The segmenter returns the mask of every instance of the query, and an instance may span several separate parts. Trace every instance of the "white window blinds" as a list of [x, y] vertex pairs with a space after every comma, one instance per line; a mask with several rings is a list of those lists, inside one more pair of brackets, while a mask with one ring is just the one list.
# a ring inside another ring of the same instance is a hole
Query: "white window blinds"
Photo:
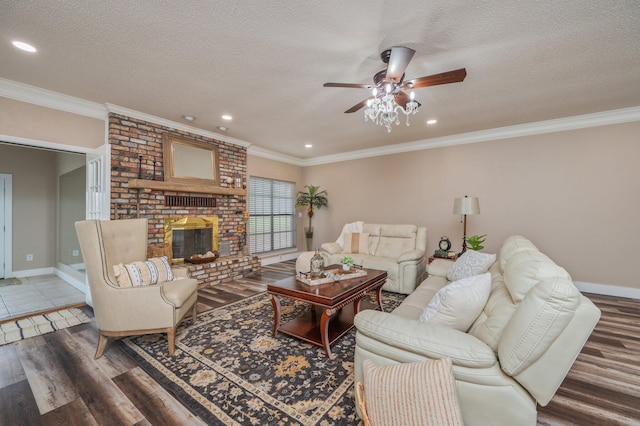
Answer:
[[250, 176], [249, 182], [249, 247], [252, 254], [262, 253], [295, 247], [295, 183]]

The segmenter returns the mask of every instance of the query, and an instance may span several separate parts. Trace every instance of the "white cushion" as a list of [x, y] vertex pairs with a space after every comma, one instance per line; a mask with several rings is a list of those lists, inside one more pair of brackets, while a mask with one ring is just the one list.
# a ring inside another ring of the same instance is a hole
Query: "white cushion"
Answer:
[[482, 274], [488, 271], [489, 267], [496, 261], [496, 255], [484, 253], [472, 250], [468, 250], [459, 257], [449, 269], [447, 273], [447, 278], [451, 281], [456, 281], [460, 279]]
[[491, 286], [491, 273], [484, 274], [465, 278], [451, 283], [440, 289], [429, 303], [419, 318], [419, 322], [428, 322], [454, 328], [461, 331], [466, 332], [481, 313], [489, 297]]
[[561, 277], [571, 280], [571, 278], [566, 270], [557, 265], [545, 255], [538, 251], [522, 251], [513, 255], [509, 260], [504, 267], [504, 282], [514, 302], [518, 303], [525, 299], [526, 294], [541, 281], [548, 278]]

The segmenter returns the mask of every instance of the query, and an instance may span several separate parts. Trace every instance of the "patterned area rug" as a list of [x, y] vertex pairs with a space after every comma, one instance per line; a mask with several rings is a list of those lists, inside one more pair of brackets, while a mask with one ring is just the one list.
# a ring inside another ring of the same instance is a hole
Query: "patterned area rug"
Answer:
[[[322, 348], [282, 334], [272, 337], [273, 311], [268, 295], [263, 293], [227, 306], [202, 313], [194, 325], [190, 320], [178, 329], [176, 351], [173, 357], [168, 357], [166, 336], [158, 334], [127, 338], [119, 341], [119, 345], [143, 368], [196, 415], [209, 424], [243, 425], [355, 425], [360, 423], [356, 413], [353, 391], [353, 350], [355, 343], [355, 328], [332, 345], [332, 360], [326, 357]], [[283, 298], [282, 303], [282, 322], [296, 317], [310, 306]], [[405, 296], [384, 292], [382, 297], [385, 311], [389, 311], [397, 306]]]
[[41, 315], [37, 315], [15, 321], [0, 324], [0, 345], [8, 344], [13, 342], [77, 325], [91, 321], [80, 309], [72, 308]]

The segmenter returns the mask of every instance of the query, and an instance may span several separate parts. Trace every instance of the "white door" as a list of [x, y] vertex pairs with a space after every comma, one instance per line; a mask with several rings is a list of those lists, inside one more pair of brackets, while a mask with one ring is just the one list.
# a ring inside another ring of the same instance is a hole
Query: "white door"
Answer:
[[94, 219], [109, 220], [110, 216], [110, 144], [105, 144], [94, 151], [86, 154], [87, 188], [87, 193], [86, 206], [87, 210], [86, 219]]
[[[107, 143], [86, 155], [86, 174], [87, 172], [86, 185], [87, 190], [86, 197], [86, 219], [110, 220], [110, 145]], [[85, 300], [88, 305], [93, 306], [92, 301], [89, 284], [85, 278], [86, 289], [85, 294]]]
[[12, 174], [0, 174], [0, 279], [11, 277], [11, 264], [12, 260], [11, 256], [12, 250], [11, 241], [12, 219]]

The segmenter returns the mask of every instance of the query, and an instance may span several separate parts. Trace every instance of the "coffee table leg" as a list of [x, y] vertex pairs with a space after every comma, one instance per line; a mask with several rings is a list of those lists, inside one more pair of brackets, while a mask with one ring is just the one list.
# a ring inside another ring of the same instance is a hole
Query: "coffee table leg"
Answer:
[[381, 300], [381, 298], [382, 286], [381, 286], [377, 288], [377, 292], [376, 294], [378, 306], [379, 306], [380, 310], [384, 312], [383, 306]]
[[321, 317], [320, 325], [320, 329], [322, 345], [324, 349], [325, 353], [328, 358], [331, 358], [331, 352], [329, 340], [329, 325], [332, 314], [332, 310], [324, 310]]
[[271, 334], [275, 337], [277, 333], [277, 331], [280, 325], [280, 317], [281, 309], [280, 300], [276, 296], [272, 294], [271, 297], [271, 301], [274, 311], [274, 323], [273, 334]]

